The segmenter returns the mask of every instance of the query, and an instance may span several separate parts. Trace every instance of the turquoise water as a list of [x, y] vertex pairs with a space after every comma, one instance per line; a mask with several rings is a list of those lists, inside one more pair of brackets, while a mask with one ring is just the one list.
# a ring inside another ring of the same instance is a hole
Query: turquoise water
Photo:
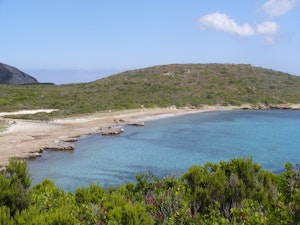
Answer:
[[40, 182], [45, 178], [53, 179], [58, 186], [68, 191], [73, 191], [82, 186], [86, 186], [90, 183], [98, 183], [106, 187], [121, 185], [131, 181], [135, 181], [135, 174], [151, 171], [156, 176], [180, 175], [188, 170], [190, 166], [197, 164], [203, 165], [206, 161], [217, 162], [239, 157], [251, 156], [255, 162], [259, 163], [266, 169], [276, 172], [282, 171], [286, 162], [290, 162], [295, 165], [300, 163], [300, 111], [280, 110], [268, 110], [264, 111], [234, 111], [212, 112], [181, 116], [146, 122], [144, 127], [126, 127], [125, 132], [117, 136], [92, 135], [83, 137], [76, 143], [74, 152], [45, 152], [42, 158], [35, 159], [29, 162], [32, 177], [34, 183]]

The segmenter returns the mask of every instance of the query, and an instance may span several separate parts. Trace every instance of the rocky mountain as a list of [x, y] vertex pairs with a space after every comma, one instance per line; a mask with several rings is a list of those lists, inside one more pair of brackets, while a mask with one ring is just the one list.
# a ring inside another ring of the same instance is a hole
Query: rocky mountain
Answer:
[[0, 64], [0, 84], [28, 84], [39, 83], [35, 78], [21, 71], [14, 67], [1, 63]]

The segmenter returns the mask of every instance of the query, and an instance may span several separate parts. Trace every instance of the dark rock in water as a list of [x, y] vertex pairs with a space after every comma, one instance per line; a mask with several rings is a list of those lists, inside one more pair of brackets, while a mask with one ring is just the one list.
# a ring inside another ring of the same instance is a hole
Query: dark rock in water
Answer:
[[42, 150], [42, 151], [46, 150], [61, 151], [71, 151], [75, 150], [75, 147], [73, 145], [69, 145], [67, 146], [62, 146], [50, 147], [46, 147], [40, 150]]
[[30, 84], [39, 83], [35, 78], [21, 71], [14, 67], [1, 63], [0, 64], [0, 84]]
[[144, 126], [145, 125], [144, 122], [137, 122], [135, 123], [130, 123], [127, 125], [132, 126]]

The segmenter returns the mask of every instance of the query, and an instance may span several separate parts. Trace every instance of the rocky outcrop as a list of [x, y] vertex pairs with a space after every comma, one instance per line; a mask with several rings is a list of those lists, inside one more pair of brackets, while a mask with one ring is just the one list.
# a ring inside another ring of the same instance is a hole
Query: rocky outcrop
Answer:
[[66, 138], [61, 141], [65, 142], [77, 142], [78, 141], [78, 137], [68, 137], [70, 138]]
[[127, 124], [130, 126], [144, 126], [145, 124], [145, 123], [141, 121], [142, 122], [137, 122]]
[[300, 104], [294, 104], [290, 103], [282, 104], [264, 104], [260, 103], [262, 104], [244, 104], [239, 108], [243, 109], [247, 110], [248, 109], [253, 110], [257, 110], [274, 109], [285, 109], [296, 110], [300, 110]]
[[[16, 158], [25, 159], [34, 159], [40, 157], [42, 157], [44, 151], [48, 150], [49, 151], [74, 151], [75, 149], [76, 148], [72, 145], [69, 145], [65, 146], [60, 146], [46, 147], [42, 148], [37, 151], [33, 151], [28, 153], [24, 156], [20, 157], [16, 156]], [[1, 172], [1, 167], [0, 170]]]
[[14, 67], [1, 63], [0, 64], [0, 84], [28, 84], [39, 83], [35, 78], [21, 71]]
[[46, 147], [40, 150], [42, 150], [42, 151], [46, 150], [59, 151], [68, 151], [72, 150], [71, 151], [75, 150], [75, 147], [72, 145], [68, 145], [66, 146], [58, 146], [50, 147]]
[[42, 157], [42, 151], [40, 152], [32, 152], [30, 153], [25, 157], [22, 158], [29, 159], [34, 159], [40, 157]]
[[120, 134], [124, 132], [124, 129], [122, 128], [109, 128], [104, 130], [100, 133], [103, 135], [116, 135]]

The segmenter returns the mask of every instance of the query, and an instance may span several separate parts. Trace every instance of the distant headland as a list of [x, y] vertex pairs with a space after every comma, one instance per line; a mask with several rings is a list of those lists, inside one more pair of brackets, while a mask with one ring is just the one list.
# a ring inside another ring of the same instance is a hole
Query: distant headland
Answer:
[[6, 64], [0, 63], [0, 84], [34, 84], [39, 83], [36, 78], [33, 77], [27, 74], [12, 66]]

